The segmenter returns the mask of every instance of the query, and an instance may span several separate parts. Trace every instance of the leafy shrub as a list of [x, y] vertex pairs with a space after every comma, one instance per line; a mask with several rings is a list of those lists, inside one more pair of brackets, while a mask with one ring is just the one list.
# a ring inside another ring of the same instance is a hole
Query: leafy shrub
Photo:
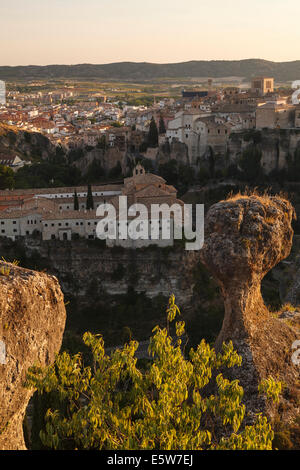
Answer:
[[[183, 342], [185, 324], [181, 321], [175, 321], [176, 336], [173, 340], [169, 333], [169, 324], [180, 312], [175, 303], [175, 297], [171, 296], [167, 311], [168, 328], [155, 327], [149, 342], [149, 351], [153, 359], [148, 366], [138, 368], [136, 354], [138, 343], [132, 340], [121, 349], [117, 349], [109, 356], [105, 354], [103, 337], [85, 332], [84, 343], [92, 349], [94, 365], [85, 367], [80, 354], [72, 356], [65, 352], [57, 356], [55, 364], [45, 369], [35, 366], [30, 369], [27, 378], [27, 387], [35, 387], [39, 393], [57, 391], [66, 411], [61, 406], [46, 412], [46, 428], [39, 434], [44, 446], [56, 449], [151, 449], [174, 450], [230, 449], [257, 450], [271, 449], [274, 435], [266, 417], [258, 414], [253, 425], [241, 428], [246, 411], [243, 400], [243, 390], [238, 381], [228, 381], [219, 370], [241, 365], [241, 357], [234, 351], [232, 343], [224, 344], [222, 352], [217, 354], [203, 339], [196, 349], [190, 351], [189, 358], [185, 358]], [[215, 432], [214, 422], [223, 425], [227, 437], [217, 438]], [[210, 383], [215, 383], [216, 393], [207, 397], [201, 392]], [[273, 391], [275, 386], [268, 384], [267, 389]]]

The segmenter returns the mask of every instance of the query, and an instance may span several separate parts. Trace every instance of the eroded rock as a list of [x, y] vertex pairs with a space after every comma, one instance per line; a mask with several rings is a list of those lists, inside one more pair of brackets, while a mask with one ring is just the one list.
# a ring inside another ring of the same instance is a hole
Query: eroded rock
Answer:
[[283, 381], [287, 386], [285, 392], [286, 401], [291, 405], [287, 407], [287, 419], [297, 412], [299, 402], [289, 402], [289, 394], [299, 397], [299, 367], [292, 363], [292, 346], [295, 340], [300, 339], [300, 334], [297, 326], [287, 319], [279, 318], [270, 313], [264, 303], [261, 293], [261, 282], [264, 276], [278, 263], [289, 255], [293, 237], [292, 222], [295, 213], [291, 204], [283, 198], [252, 195], [253, 196], [237, 196], [229, 200], [220, 202], [211, 207], [206, 217], [205, 238], [204, 246], [200, 253], [201, 259], [217, 280], [220, 286], [225, 306], [225, 315], [222, 328], [216, 342], [216, 349], [220, 349], [223, 342], [233, 341], [234, 346], [243, 358], [242, 367], [233, 373], [239, 378], [245, 390], [245, 397], [251, 410], [258, 411], [265, 408], [265, 401], [258, 396], [257, 387], [260, 381], [271, 376], [275, 379]]
[[16, 450], [25, 449], [22, 425], [26, 408], [33, 391], [23, 388], [28, 368], [35, 364], [47, 365], [52, 362], [61, 345], [66, 316], [63, 296], [57, 278], [45, 274], [23, 269], [7, 263], [0, 262], [0, 340], [5, 344], [6, 350], [5, 364], [0, 363], [0, 450]]

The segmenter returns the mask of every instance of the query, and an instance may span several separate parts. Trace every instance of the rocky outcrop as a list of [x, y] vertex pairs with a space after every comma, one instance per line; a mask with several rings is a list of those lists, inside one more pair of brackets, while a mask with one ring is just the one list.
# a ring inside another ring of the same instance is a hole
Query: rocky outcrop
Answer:
[[[35, 364], [47, 365], [53, 361], [56, 353], [60, 349], [65, 323], [65, 309], [63, 295], [56, 278], [45, 274], [23, 269], [7, 263], [0, 262], [0, 337], [2, 348], [2, 352], [0, 364], [0, 450], [14, 450], [25, 449], [22, 425], [26, 408], [33, 391], [24, 387], [27, 372], [29, 367]], [[3, 344], [6, 350], [4, 355]]]
[[67, 297], [75, 297], [80, 305], [94, 305], [95, 299], [91, 292], [105, 293], [114, 297], [127, 293], [131, 285], [137, 293], [145, 292], [149, 298], [153, 298], [160, 294], [167, 297], [173, 292], [179, 305], [185, 309], [190, 305], [193, 288], [192, 281], [186, 277], [190, 273], [187, 267], [188, 259], [187, 252], [179, 248], [171, 247], [160, 249], [154, 246], [148, 249], [127, 250], [119, 247], [115, 248], [108, 248], [97, 240], [82, 240], [62, 241], [58, 240], [44, 241], [37, 239], [26, 237], [14, 242], [0, 238], [0, 258], [5, 255], [11, 259], [15, 257], [21, 260], [21, 264], [40, 270], [47, 269], [47, 272], [57, 277], [62, 290]]
[[[286, 407], [284, 420], [294, 416], [299, 406], [299, 368], [292, 361], [292, 346], [295, 340], [299, 339], [299, 330], [289, 319], [276, 317], [269, 312], [263, 301], [261, 293], [261, 280], [276, 264], [289, 255], [292, 245], [293, 231], [291, 226], [294, 215], [294, 209], [288, 201], [278, 197], [243, 196], [239, 195], [231, 199], [217, 203], [210, 208], [206, 218], [206, 233], [204, 246], [200, 253], [202, 261], [213, 274], [220, 286], [225, 306], [225, 315], [222, 328], [216, 342], [216, 349], [220, 349], [223, 342], [233, 341], [234, 346], [243, 359], [242, 367], [233, 373], [239, 378], [245, 390], [245, 397], [251, 410], [258, 411], [265, 408], [265, 401], [258, 397], [257, 386], [260, 381], [271, 376], [275, 379], [283, 381], [287, 386], [285, 390]], [[289, 397], [296, 397], [294, 403]]]
[[190, 163], [190, 159], [188, 153], [188, 147], [183, 143], [173, 139], [170, 145], [166, 139], [166, 142], [160, 145], [157, 154], [156, 160], [158, 165], [167, 163], [171, 160], [175, 160], [178, 164], [189, 165]]
[[125, 175], [126, 161], [126, 151], [122, 151], [117, 147], [113, 147], [106, 150], [95, 148], [89, 151], [82, 150], [83, 156], [77, 160], [73, 163], [82, 173], [83, 175], [87, 173], [89, 167], [93, 162], [97, 163], [107, 172], [117, 166], [119, 163]]
[[15, 156], [17, 155], [21, 158], [31, 160], [32, 156], [39, 157], [43, 159], [47, 159], [52, 156], [54, 156], [56, 151], [55, 147], [47, 137], [40, 133], [23, 131], [11, 126], [0, 123], [0, 154]]
[[274, 129], [252, 130], [246, 130], [233, 132], [228, 140], [228, 153], [229, 159], [227, 164], [238, 164], [240, 158], [242, 154], [249, 146], [254, 144], [258, 150], [262, 152], [261, 165], [264, 173], [268, 174], [272, 171], [276, 171], [288, 168], [288, 163], [289, 159], [294, 157], [295, 151], [299, 149], [300, 141], [300, 129], [294, 128], [292, 129]]

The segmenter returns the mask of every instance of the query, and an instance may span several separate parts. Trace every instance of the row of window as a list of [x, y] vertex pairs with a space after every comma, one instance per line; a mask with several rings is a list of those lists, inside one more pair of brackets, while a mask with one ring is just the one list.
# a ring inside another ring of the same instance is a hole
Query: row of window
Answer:
[[[72, 225], [67, 222], [63, 223], [65, 224], [61, 223], [58, 223], [58, 225], [60, 228], [63, 224], [64, 225], [67, 227], [70, 225]], [[76, 222], [75, 225], [78, 226], [82, 226], [85, 224], [82, 222]], [[55, 223], [51, 223], [51, 225], [47, 223], [45, 223], [44, 226], [47, 227], [49, 226], [47, 225], [54, 227], [55, 225]], [[94, 223], [94, 225], [97, 225], [98, 222], [91, 222], [87, 222], [87, 226], [88, 224], [89, 226], [93, 224]]]
[[[27, 220], [27, 224], [29, 225], [30, 224], [35, 224], [36, 226], [37, 221], [35, 220]], [[17, 221], [12, 221], [12, 224], [15, 225], [17, 224]], [[5, 225], [5, 221], [1, 221], [1, 225]], [[40, 222], [41, 224], [41, 221]]]
[[[64, 233], [63, 235], [63, 239], [66, 240], [68, 239], [68, 237], [67, 233]], [[55, 240], [56, 239], [56, 235], [54, 234], [52, 234], [51, 237], [52, 240]], [[95, 239], [95, 236], [93, 235], [89, 235], [88, 238], [91, 239]]]
[[[74, 196], [74, 194], [60, 194], [58, 195], [56, 194], [52, 196], [50, 194], [50, 197], [59, 198], [73, 198]], [[77, 196], [80, 197], [86, 197], [87, 195], [87, 193], [78, 193]], [[105, 194], [103, 193], [92, 193], [93, 196], [102, 196]]]
[[[81, 208], [84, 209], [86, 208], [86, 205], [85, 204], [81, 204]], [[99, 203], [96, 205], [97, 209], [100, 205], [100, 203]], [[59, 209], [61, 210], [64, 208], [61, 206], [59, 206]], [[70, 209], [70, 207], [71, 206], [66, 206], [66, 209]], [[106, 202], [106, 200], [103, 200], [104, 205]], [[71, 209], [73, 209], [73, 205], [72, 207]]]

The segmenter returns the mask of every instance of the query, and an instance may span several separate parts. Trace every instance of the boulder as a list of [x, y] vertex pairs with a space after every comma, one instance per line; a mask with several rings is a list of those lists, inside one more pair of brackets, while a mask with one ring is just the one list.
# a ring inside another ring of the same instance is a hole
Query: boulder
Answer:
[[[239, 379], [245, 391], [245, 398], [251, 411], [266, 411], [266, 401], [258, 395], [257, 388], [259, 383], [270, 376], [285, 383], [286, 387], [284, 392], [286, 419], [291, 419], [299, 409], [299, 368], [292, 360], [294, 342], [300, 338], [297, 322], [272, 314], [265, 305], [261, 293], [261, 282], [264, 276], [278, 263], [290, 254], [293, 236], [292, 222], [295, 212], [290, 202], [280, 197], [261, 196], [255, 194], [248, 196], [239, 195], [213, 205], [207, 213], [205, 224], [205, 242], [200, 254], [201, 259], [220, 285], [225, 307], [225, 314], [222, 328], [214, 346], [219, 351], [223, 343], [232, 340], [235, 348], [243, 359], [242, 367], [234, 371], [233, 376]], [[290, 396], [297, 397], [293, 402]]]
[[28, 368], [37, 364], [44, 366], [49, 365], [54, 359], [61, 346], [65, 323], [66, 315], [63, 295], [56, 277], [20, 268], [12, 264], [0, 262], [0, 337], [1, 345], [0, 370], [0, 450], [17, 450], [26, 449], [25, 445], [22, 426], [25, 412], [33, 391], [24, 387]]

